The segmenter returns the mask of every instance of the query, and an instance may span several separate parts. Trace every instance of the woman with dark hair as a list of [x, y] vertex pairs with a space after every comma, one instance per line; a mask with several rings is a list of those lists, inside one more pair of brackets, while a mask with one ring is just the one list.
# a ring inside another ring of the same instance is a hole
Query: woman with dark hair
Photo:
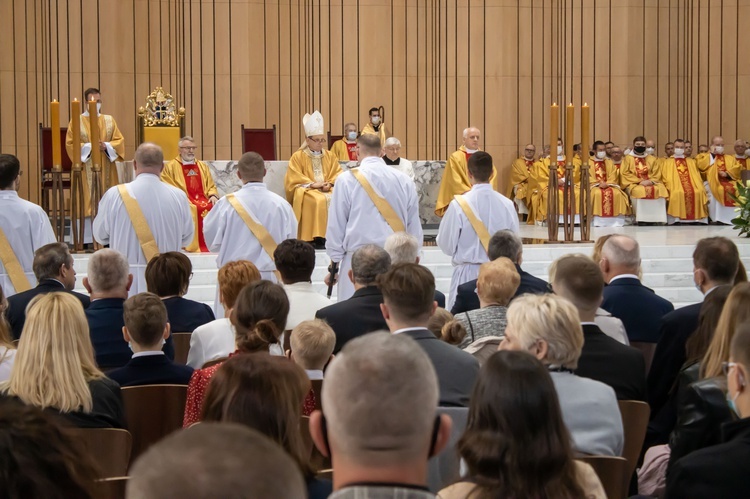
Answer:
[[563, 421], [556, 390], [548, 371], [542, 363], [527, 352], [519, 351], [501, 351], [490, 357], [482, 367], [472, 395], [466, 430], [458, 443], [458, 452], [468, 468], [468, 475], [464, 480], [441, 491], [438, 496], [442, 499], [483, 498], [519, 498], [523, 497], [555, 499], [602, 498], [606, 497], [599, 479], [589, 465], [574, 460], [570, 435]]
[[172, 332], [192, 332], [199, 327], [215, 320], [214, 312], [208, 305], [182, 297], [187, 293], [192, 275], [192, 263], [186, 255], [180, 252], [165, 252], [153, 258], [146, 267], [145, 274], [148, 291], [160, 297], [165, 305]]
[[[254, 282], [244, 287], [237, 298], [230, 319], [235, 331], [236, 350], [230, 357], [240, 354], [262, 352], [268, 354], [269, 347], [277, 344], [281, 334], [285, 329], [289, 308], [289, 303], [285, 290], [279, 285], [264, 280]], [[194, 372], [189, 383], [183, 425], [187, 427], [199, 421], [205, 393], [213, 376], [222, 364], [217, 364]]]
[[201, 415], [201, 420], [242, 424], [261, 432], [282, 446], [297, 463], [306, 479], [310, 498], [326, 498], [332, 491], [331, 481], [317, 480], [309, 462], [310, 448], [306, 449], [302, 436], [300, 424], [301, 406], [310, 388], [310, 381], [302, 368], [284, 357], [271, 356], [264, 353], [235, 356], [223, 363], [216, 373], [207, 392]]

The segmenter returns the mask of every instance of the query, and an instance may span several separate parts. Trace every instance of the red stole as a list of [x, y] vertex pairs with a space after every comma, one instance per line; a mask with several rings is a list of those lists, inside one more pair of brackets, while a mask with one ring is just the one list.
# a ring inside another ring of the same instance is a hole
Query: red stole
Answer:
[[197, 207], [197, 226], [199, 246], [201, 252], [209, 252], [203, 234], [203, 219], [206, 217], [213, 206], [205, 196], [202, 180], [201, 170], [197, 164], [182, 164], [183, 175], [185, 180], [187, 195], [190, 202]]
[[740, 164], [743, 170], [747, 170], [747, 158], [736, 158], [736, 159]]
[[717, 168], [717, 177], [724, 190], [724, 198], [722, 202], [724, 206], [731, 207], [736, 205], [729, 195], [735, 193], [735, 189], [734, 180], [730, 177], [723, 178], [718, 175], [719, 172], [727, 172], [725, 160], [725, 155], [715, 155], [715, 163]]
[[683, 158], [675, 158], [675, 162], [678, 174], [684, 193], [686, 217], [687, 220], [695, 220], [695, 193], [690, 174], [688, 169], [686, 160]]
[[[635, 172], [637, 176], [641, 181], [646, 180], [650, 180], [649, 176], [648, 165], [645, 158], [641, 158], [635, 157]], [[645, 190], [645, 195], [644, 199], [655, 199], [655, 190], [653, 185], [651, 186], [643, 186]]]
[[606, 167], [604, 161], [594, 161], [595, 169], [595, 178], [597, 182], [606, 182], [607, 180]]
[[[610, 217], [614, 216], [614, 197], [613, 190], [609, 186], [605, 189], [600, 188], [601, 196], [601, 217]], [[606, 164], [602, 161], [594, 161], [595, 169], [595, 178], [597, 182], [606, 182], [607, 180]]]
[[349, 160], [352, 161], [356, 161], [357, 159], [357, 151], [356, 153], [357, 144], [356, 142], [352, 143], [350, 143], [346, 142], [347, 151], [349, 156]]

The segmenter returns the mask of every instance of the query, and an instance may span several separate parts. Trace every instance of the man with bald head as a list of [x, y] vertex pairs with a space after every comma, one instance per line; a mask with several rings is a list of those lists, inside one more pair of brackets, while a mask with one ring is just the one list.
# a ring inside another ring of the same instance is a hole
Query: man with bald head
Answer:
[[508, 192], [508, 197], [515, 202], [519, 214], [527, 214], [529, 218], [533, 218], [533, 214], [530, 213], [531, 203], [531, 191], [529, 188], [529, 179], [532, 173], [535, 161], [536, 149], [534, 145], [530, 143], [525, 146], [522, 156], [513, 161], [511, 168], [511, 180]]
[[733, 155], [725, 153], [723, 136], [714, 136], [710, 146], [710, 152], [699, 155], [696, 159], [697, 165], [705, 181], [705, 187], [708, 198], [708, 214], [712, 222], [731, 225], [731, 221], [735, 216], [735, 203], [729, 194], [736, 194], [735, 182], [741, 179], [741, 173], [742, 167]]
[[640, 279], [641, 261], [639, 244], [635, 239], [622, 235], [614, 235], [603, 245], [601, 258], [598, 264], [608, 285], [604, 289], [601, 307], [622, 321], [631, 342], [657, 343], [659, 338], [661, 318], [674, 309], [672, 304], [642, 284]]
[[739, 139], [735, 141], [734, 148], [735, 155], [734, 156], [736, 160], [740, 165], [743, 170], [747, 170], [747, 153], [748, 153], [746, 140]]
[[[276, 282], [273, 252], [275, 246], [287, 239], [296, 238], [298, 229], [297, 220], [289, 203], [282, 197], [268, 190], [263, 181], [266, 171], [264, 160], [257, 152], [246, 152], [238, 162], [238, 176], [243, 184], [242, 189], [219, 200], [204, 222], [204, 236], [210, 251], [218, 253], [217, 264], [219, 268], [231, 261], [246, 260], [253, 262], [261, 273], [263, 279]], [[267, 249], [261, 242], [266, 234], [270, 236], [270, 244]], [[247, 215], [252, 219], [250, 225], [246, 221]]]
[[[463, 194], [470, 190], [472, 186], [468, 172], [468, 159], [476, 152], [480, 150], [481, 131], [475, 127], [468, 127], [463, 132], [463, 145], [448, 158], [442, 178], [435, 210], [437, 216], [442, 217], [455, 195]], [[497, 191], [497, 172], [494, 165], [490, 183]]]
[[112, 187], [102, 197], [97, 215], [93, 224], [93, 236], [96, 241], [126, 255], [135, 279], [130, 290], [131, 295], [147, 290], [145, 278], [145, 269], [150, 257], [157, 253], [178, 251], [192, 242], [195, 230], [188, 199], [183, 191], [161, 181], [160, 176], [164, 166], [163, 152], [157, 144], [143, 143], [137, 148], [134, 159], [135, 178], [132, 182]]
[[345, 277], [351, 267], [352, 255], [358, 248], [370, 244], [383, 247], [388, 236], [395, 232], [404, 231], [416, 237], [420, 244], [423, 240], [418, 198], [414, 182], [405, 174], [385, 164], [382, 158], [382, 144], [376, 134], [362, 134], [358, 140], [358, 152], [359, 166], [341, 174], [337, 180], [337, 186], [330, 203], [326, 236], [326, 251], [332, 263], [340, 263], [337, 296], [339, 301], [348, 299], [355, 291], [354, 284]]

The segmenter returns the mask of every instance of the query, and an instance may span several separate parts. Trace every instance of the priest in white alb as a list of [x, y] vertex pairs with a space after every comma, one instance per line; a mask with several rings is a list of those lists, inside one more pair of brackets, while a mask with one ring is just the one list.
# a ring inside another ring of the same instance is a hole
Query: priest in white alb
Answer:
[[[3, 242], [0, 253], [0, 283], [6, 298], [15, 294], [33, 288], [37, 282], [32, 267], [35, 250], [47, 244], [56, 242], [56, 238], [47, 215], [41, 207], [21, 198], [17, 193], [21, 170], [18, 158], [10, 154], [0, 154], [0, 238]], [[9, 248], [3, 248], [6, 242]]]
[[194, 229], [189, 202], [185, 193], [179, 189], [161, 181], [160, 177], [163, 167], [163, 152], [157, 144], [143, 142], [136, 151], [134, 159], [135, 179], [131, 182], [110, 188], [101, 199], [98, 213], [93, 223], [93, 234], [96, 241], [127, 256], [134, 279], [130, 291], [130, 296], [146, 291], [145, 270], [147, 263], [155, 254], [179, 250], [193, 241]]
[[352, 254], [359, 248], [370, 243], [383, 247], [386, 238], [395, 232], [407, 232], [423, 242], [423, 235], [419, 213], [419, 202], [414, 182], [405, 174], [385, 164], [381, 156], [382, 148], [379, 136], [366, 133], [358, 138], [358, 152], [359, 166], [343, 173], [338, 177], [329, 212], [326, 245], [326, 251], [332, 262], [339, 263], [339, 273], [337, 295], [339, 301], [347, 299], [354, 293], [354, 286], [348, 276]]
[[492, 156], [486, 152], [480, 151], [473, 154], [468, 161], [468, 174], [472, 187], [467, 193], [455, 196], [449, 204], [440, 224], [437, 237], [437, 243], [441, 250], [452, 259], [453, 273], [446, 309], [450, 310], [455, 302], [456, 291], [459, 285], [477, 278], [481, 264], [489, 261], [487, 252], [490, 236], [499, 230], [512, 230], [515, 234], [519, 232], [518, 216], [512, 201], [496, 191], [490, 183], [494, 170]]

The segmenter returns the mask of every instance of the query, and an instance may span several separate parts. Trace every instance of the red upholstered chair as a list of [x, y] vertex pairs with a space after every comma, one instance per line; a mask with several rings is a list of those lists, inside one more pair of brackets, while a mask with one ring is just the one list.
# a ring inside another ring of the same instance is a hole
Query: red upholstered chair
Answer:
[[330, 131], [328, 131], [328, 149], [332, 149], [331, 148], [336, 141], [343, 139], [343, 135], [332, 135]]
[[[39, 163], [41, 167], [41, 182], [42, 206], [49, 214], [50, 207], [49, 205], [52, 187], [52, 133], [50, 127], [44, 127], [39, 122]], [[62, 154], [61, 158], [63, 175], [63, 190], [70, 190], [70, 173], [72, 169], [72, 163], [65, 149], [65, 144], [67, 131], [66, 127], [60, 127]]]
[[243, 154], [250, 151], [257, 152], [266, 161], [273, 161], [277, 159], [276, 134], [276, 125], [269, 129], [255, 128], [245, 128], [244, 124], [241, 125], [242, 145], [242, 150]]

